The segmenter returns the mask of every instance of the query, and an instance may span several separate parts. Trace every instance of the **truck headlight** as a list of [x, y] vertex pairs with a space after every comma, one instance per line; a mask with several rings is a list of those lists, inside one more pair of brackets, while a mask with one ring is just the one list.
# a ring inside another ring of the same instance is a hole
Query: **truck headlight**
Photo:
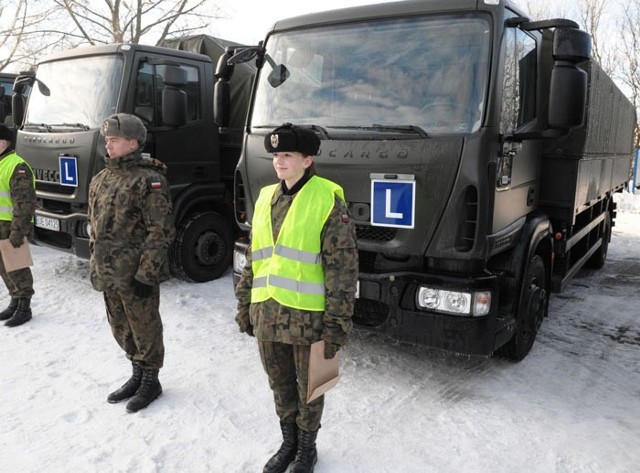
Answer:
[[241, 273], [247, 261], [245, 253], [237, 250], [234, 250], [233, 257], [233, 263], [234, 271], [238, 273]]
[[489, 313], [491, 305], [491, 293], [488, 291], [470, 293], [470, 292], [451, 291], [427, 287], [419, 287], [417, 294], [417, 303], [418, 307], [439, 312], [457, 315], [464, 315], [483, 316]]

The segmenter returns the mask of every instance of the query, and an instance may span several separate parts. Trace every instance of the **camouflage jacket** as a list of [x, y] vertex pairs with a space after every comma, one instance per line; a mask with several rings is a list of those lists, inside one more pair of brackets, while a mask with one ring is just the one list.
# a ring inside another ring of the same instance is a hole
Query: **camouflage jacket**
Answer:
[[[10, 182], [10, 194], [13, 206], [13, 217], [11, 222], [7, 221], [0, 221], [0, 239], [7, 239], [11, 234], [30, 237], [33, 229], [33, 221], [36, 204], [36, 196], [33, 181], [33, 172], [27, 164], [23, 163], [15, 166]], [[10, 147], [0, 157], [0, 163], [5, 156], [15, 152]]]
[[106, 167], [95, 176], [91, 182], [89, 193], [88, 219], [91, 226], [90, 251], [91, 282], [96, 290], [127, 290], [134, 278], [145, 284], [155, 285], [169, 278], [168, 265], [168, 248], [175, 234], [169, 188], [165, 175], [166, 166], [156, 159], [143, 157], [137, 152], [117, 159], [105, 158]]
[[[351, 318], [353, 313], [358, 271], [358, 255], [356, 247], [355, 228], [344, 202], [338, 198], [321, 234], [322, 261], [325, 280], [325, 312], [306, 311], [284, 306], [272, 299], [263, 302], [251, 304], [251, 288], [253, 278], [251, 252], [248, 251], [246, 264], [236, 288], [238, 307], [236, 319], [241, 331], [246, 332], [250, 326], [257, 338], [264, 341], [272, 341], [293, 344], [309, 344], [322, 339], [341, 345], [345, 343], [352, 326]], [[281, 185], [275, 192], [271, 202], [272, 227], [275, 241], [281, 226], [295, 196], [285, 194]]]

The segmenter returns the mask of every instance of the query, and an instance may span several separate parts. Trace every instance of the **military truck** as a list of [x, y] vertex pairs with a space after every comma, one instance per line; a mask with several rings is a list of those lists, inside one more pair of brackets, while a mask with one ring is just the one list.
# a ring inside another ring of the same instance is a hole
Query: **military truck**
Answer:
[[124, 112], [139, 116], [148, 128], [148, 141], [143, 151], [167, 164], [173, 202], [177, 235], [171, 248], [170, 263], [173, 274], [198, 282], [211, 280], [223, 274], [230, 266], [237, 228], [233, 215], [233, 176], [240, 151], [249, 93], [255, 69], [251, 64], [239, 64], [229, 85], [234, 102], [227, 110], [227, 127], [220, 127], [213, 120], [214, 66], [227, 49], [233, 50], [236, 44], [219, 39], [201, 35], [165, 42], [166, 48], [132, 44], [119, 44], [73, 49], [48, 56], [39, 63], [35, 73], [23, 74], [16, 80], [13, 103], [24, 104], [24, 91], [33, 85], [24, 113], [24, 122], [17, 134], [16, 151], [26, 158], [34, 169], [36, 180], [37, 206], [35, 218], [35, 242], [87, 258], [90, 229], [86, 219], [88, 190], [91, 178], [103, 167], [104, 141], [99, 132], [101, 121], [112, 113]]
[[[276, 22], [260, 46], [246, 49], [228, 60], [231, 65], [257, 57], [258, 69], [243, 147], [235, 178], [236, 220], [248, 232], [260, 188], [277, 180], [262, 141], [268, 132], [285, 121], [310, 127], [321, 137], [321, 149], [316, 161], [319, 174], [342, 185], [357, 230], [360, 272], [354, 321], [402, 340], [457, 352], [487, 356], [497, 353], [519, 361], [530, 351], [543, 318], [548, 314], [550, 291], [560, 291], [583, 266], [600, 267], [604, 264], [616, 214], [613, 194], [623, 188], [629, 179], [635, 117], [634, 107], [591, 57], [591, 37], [568, 19], [533, 21], [507, 0], [412, 0], [329, 11]], [[235, 275], [241, 270], [249, 241], [236, 242]]]

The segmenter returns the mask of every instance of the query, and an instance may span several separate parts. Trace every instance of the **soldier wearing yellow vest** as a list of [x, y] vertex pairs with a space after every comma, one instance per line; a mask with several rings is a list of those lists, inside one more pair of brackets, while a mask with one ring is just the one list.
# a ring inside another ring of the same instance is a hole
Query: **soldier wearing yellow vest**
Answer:
[[322, 339], [326, 342], [325, 358], [332, 358], [346, 341], [351, 328], [357, 278], [358, 259], [354, 226], [349, 217], [342, 188], [336, 184], [315, 174], [314, 157], [319, 152], [320, 140], [312, 130], [286, 123], [265, 137], [265, 150], [273, 155], [273, 166], [280, 182], [262, 189], [256, 204], [252, 222], [251, 245], [246, 264], [236, 290], [238, 309], [236, 319], [241, 331], [256, 337], [263, 366], [268, 376], [283, 437], [281, 447], [268, 461], [262, 472], [267, 473], [283, 472], [290, 466], [293, 473], [312, 472], [317, 459], [316, 440], [324, 404], [324, 395], [307, 404], [307, 382], [310, 345]]
[[[11, 130], [4, 125], [0, 125], [0, 239], [8, 239], [13, 246], [17, 248], [27, 243], [25, 239], [31, 235], [36, 202], [34, 177], [31, 168], [20, 156], [16, 154], [11, 145], [13, 136]], [[13, 327], [24, 324], [32, 318], [30, 303], [34, 291], [32, 274], [29, 267], [10, 272], [6, 271], [4, 264], [0, 257], [0, 274], [8, 290], [11, 299], [7, 308], [0, 313], [0, 320], [5, 320], [5, 326]]]

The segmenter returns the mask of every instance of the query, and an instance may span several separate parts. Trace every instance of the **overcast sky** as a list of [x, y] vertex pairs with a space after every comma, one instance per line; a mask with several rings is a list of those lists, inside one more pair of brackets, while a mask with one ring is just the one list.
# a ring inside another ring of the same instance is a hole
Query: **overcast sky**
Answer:
[[[246, 44], [256, 44], [265, 37], [267, 32], [275, 21], [308, 13], [368, 4], [385, 3], [399, 0], [326, 0], [310, 2], [305, 2], [297, 0], [272, 0], [268, 2], [261, 2], [254, 0], [218, 0], [210, 2], [220, 8], [226, 18], [217, 19], [212, 22], [208, 33], [226, 39]], [[574, 0], [511, 0], [527, 12], [527, 5], [531, 4], [542, 11], [551, 11], [555, 15], [559, 14], [571, 16], [576, 14]], [[611, 3], [618, 3], [618, 0], [611, 0]]]
[[258, 2], [254, 0], [220, 0], [215, 3], [222, 9], [228, 18], [214, 20], [211, 24], [211, 34], [226, 39], [246, 44], [255, 44], [264, 38], [275, 21], [304, 14], [352, 6], [379, 3], [385, 3], [392, 0], [326, 0], [311, 2], [305, 2], [297, 0], [274, 0], [267, 2]]

